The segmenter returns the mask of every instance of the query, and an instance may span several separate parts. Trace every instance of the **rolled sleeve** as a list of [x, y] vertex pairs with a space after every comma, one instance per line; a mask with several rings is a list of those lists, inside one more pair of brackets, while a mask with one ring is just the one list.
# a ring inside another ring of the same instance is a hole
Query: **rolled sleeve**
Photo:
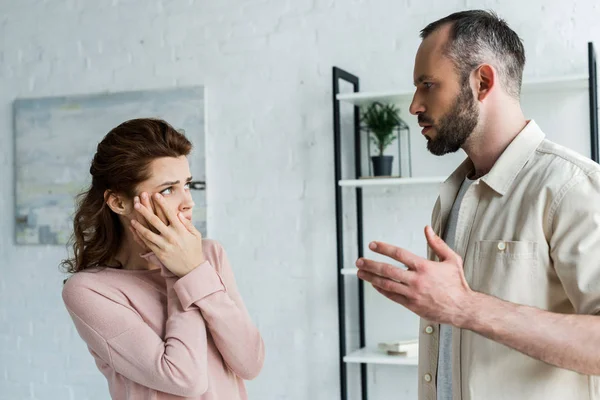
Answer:
[[552, 215], [552, 233], [550, 241], [551, 255], [555, 270], [571, 303], [578, 314], [600, 314], [600, 177], [598, 172], [574, 178], [563, 190], [564, 195], [558, 199]]

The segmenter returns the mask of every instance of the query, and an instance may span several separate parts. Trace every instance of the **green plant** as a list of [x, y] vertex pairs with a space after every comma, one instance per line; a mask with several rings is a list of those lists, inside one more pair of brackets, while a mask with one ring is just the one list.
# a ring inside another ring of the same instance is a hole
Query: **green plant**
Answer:
[[394, 134], [394, 130], [401, 125], [402, 121], [399, 116], [399, 111], [394, 104], [383, 104], [379, 102], [374, 102], [365, 110], [361, 117], [365, 127], [371, 135], [370, 138], [377, 148], [380, 156], [383, 155], [385, 148], [391, 144], [396, 137]]

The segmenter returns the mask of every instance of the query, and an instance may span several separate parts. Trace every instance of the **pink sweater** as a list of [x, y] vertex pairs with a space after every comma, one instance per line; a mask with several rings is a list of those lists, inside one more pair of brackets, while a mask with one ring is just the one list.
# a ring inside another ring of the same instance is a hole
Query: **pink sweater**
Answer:
[[246, 400], [247, 396], [243, 379], [250, 380], [259, 375], [264, 359], [264, 345], [260, 334], [250, 318], [237, 290], [232, 270], [222, 247], [215, 241], [203, 240], [203, 248], [207, 261], [182, 278], [178, 278], [163, 266], [152, 252], [147, 255], [153, 263], [162, 265], [160, 269], [135, 271], [110, 268], [78, 272], [70, 277], [63, 288], [63, 299], [80, 336], [86, 343], [99, 369], [107, 378], [112, 399], [153, 399]]

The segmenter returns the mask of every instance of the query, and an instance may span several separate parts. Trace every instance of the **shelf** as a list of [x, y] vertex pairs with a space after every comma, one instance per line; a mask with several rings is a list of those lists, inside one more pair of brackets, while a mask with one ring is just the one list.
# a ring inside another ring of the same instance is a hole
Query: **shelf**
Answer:
[[410, 357], [394, 355], [388, 355], [380, 351], [367, 348], [363, 348], [347, 355], [342, 359], [347, 363], [359, 363], [378, 364], [397, 365], [418, 366], [418, 357]]
[[431, 183], [439, 184], [443, 183], [448, 177], [421, 177], [419, 178], [367, 178], [352, 180], [341, 180], [338, 182], [339, 186], [346, 187], [354, 187], [377, 186], [390, 186], [405, 185], [428, 184], [433, 184]]
[[377, 101], [384, 103], [401, 103], [412, 99], [414, 93], [414, 89], [410, 91], [386, 92], [360, 92], [340, 94], [337, 95], [337, 99], [341, 101], [353, 104], [357, 106], [365, 106]]
[[344, 275], [357, 275], [358, 268], [344, 268], [341, 270], [341, 274]]
[[[531, 80], [523, 83], [522, 94], [533, 93], [546, 92], [570, 90], [579, 90], [588, 88], [589, 80], [587, 76], [582, 75], [548, 78]], [[414, 95], [414, 89], [404, 90], [386, 92], [362, 92], [338, 94], [337, 99], [341, 101], [360, 106], [368, 105], [376, 101], [387, 103], [399, 103], [410, 102]]]
[[522, 89], [522, 93], [526, 94], [528, 92], [550, 92], [555, 91], [588, 89], [589, 81], [588, 76], [568, 76], [564, 77], [540, 79], [524, 81]]

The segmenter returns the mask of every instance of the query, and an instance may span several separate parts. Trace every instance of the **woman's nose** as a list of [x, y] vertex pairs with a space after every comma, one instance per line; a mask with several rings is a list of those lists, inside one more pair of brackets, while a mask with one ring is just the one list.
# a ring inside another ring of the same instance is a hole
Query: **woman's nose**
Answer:
[[191, 194], [188, 190], [185, 194], [180, 206], [180, 209], [183, 211], [188, 210], [194, 207], [195, 204]]

